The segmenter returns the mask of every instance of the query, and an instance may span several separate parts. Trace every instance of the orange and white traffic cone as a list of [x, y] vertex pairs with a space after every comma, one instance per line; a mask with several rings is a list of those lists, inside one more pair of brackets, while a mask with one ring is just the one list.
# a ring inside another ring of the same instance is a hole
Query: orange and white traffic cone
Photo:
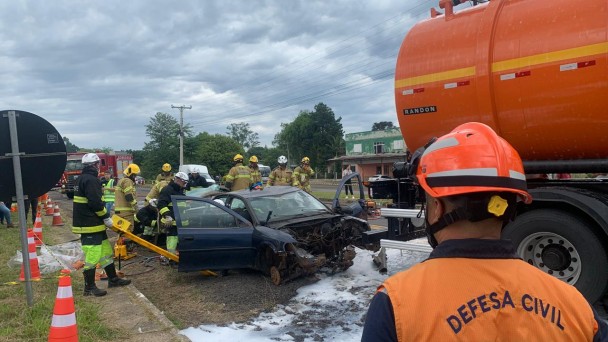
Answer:
[[35, 236], [35, 240], [36, 246], [41, 246], [42, 244], [43, 235], [41, 214], [40, 215], [40, 210], [39, 210], [36, 215], [35, 222], [33, 228], [33, 232]]
[[38, 204], [40, 209], [44, 210], [46, 209], [46, 205], [48, 197], [48, 193], [45, 193], [45, 194], [38, 197]]
[[[29, 262], [31, 277], [30, 275], [31, 280], [37, 281], [41, 279], [41, 276], [37, 257], [35, 239], [33, 231], [29, 228], [27, 232], [28, 246]], [[21, 271], [19, 281], [25, 281], [24, 269], [23, 262], [22, 264]]]
[[47, 200], [47, 204], [45, 216], [50, 216], [54, 215], [54, 211], [52, 201], [50, 198]]
[[13, 212], [17, 212], [18, 208], [17, 203], [12, 203], [11, 206], [10, 211]]
[[53, 311], [52, 321], [48, 338], [48, 341], [59, 341], [66, 342], [73, 341], [78, 342], [78, 333], [76, 321], [75, 309], [71, 283], [70, 271], [66, 269], [61, 271], [56, 299]]
[[55, 203], [52, 226], [63, 226], [64, 224], [60, 215], [59, 206], [56, 204]]

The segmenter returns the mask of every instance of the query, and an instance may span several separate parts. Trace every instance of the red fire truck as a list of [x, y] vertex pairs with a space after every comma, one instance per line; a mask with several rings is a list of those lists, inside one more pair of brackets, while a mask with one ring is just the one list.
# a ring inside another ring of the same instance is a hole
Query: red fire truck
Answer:
[[[113, 178], [118, 179], [123, 177], [123, 170], [127, 168], [129, 164], [133, 163], [133, 155], [118, 151], [108, 153], [96, 152], [100, 159], [100, 167], [99, 176], [102, 177], [107, 170], [109, 170]], [[74, 185], [76, 180], [81, 173], [83, 166], [81, 160], [83, 155], [89, 152], [77, 152], [73, 153], [68, 153], [66, 167], [61, 180], [61, 192], [66, 194], [67, 197], [71, 199], [74, 197]]]

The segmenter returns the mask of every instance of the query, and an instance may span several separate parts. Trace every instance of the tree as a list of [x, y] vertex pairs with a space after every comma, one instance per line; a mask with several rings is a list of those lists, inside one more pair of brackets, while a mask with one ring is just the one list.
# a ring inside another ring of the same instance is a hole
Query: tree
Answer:
[[389, 129], [394, 128], [393, 123], [388, 121], [380, 121], [382, 122], [378, 122], [374, 123], [371, 130], [374, 131], [381, 131]]
[[69, 138], [65, 137], [63, 137], [63, 140], [65, 144], [66, 148], [66, 152], [70, 153], [79, 151], [79, 147], [69, 141]]
[[336, 145], [336, 137], [342, 138], [344, 133], [340, 117], [336, 119], [333, 110], [323, 103], [319, 103], [314, 107], [314, 111], [301, 111], [294, 121], [287, 124], [281, 123], [282, 130], [276, 135], [273, 143], [281, 150], [287, 151], [290, 164], [299, 164], [301, 157], [308, 156], [311, 160], [312, 167], [318, 172], [325, 169], [326, 161], [335, 156], [335, 149], [340, 147]]
[[227, 135], [241, 145], [247, 150], [251, 148], [259, 145], [259, 134], [252, 131], [251, 130], [248, 123], [241, 122], [239, 123], [234, 123], [227, 126]]
[[233, 139], [227, 136], [219, 134], [212, 135], [206, 132], [198, 134], [195, 138], [198, 145], [194, 154], [198, 164], [202, 164], [208, 167], [209, 172], [211, 176], [220, 175], [222, 176], [228, 173], [228, 172], [233, 165], [233, 157], [238, 153], [244, 155], [244, 151], [241, 145]]
[[[155, 116], [151, 118], [149, 123], [146, 126], [146, 134], [151, 140], [145, 143], [143, 150], [142, 172], [146, 178], [151, 178], [160, 172], [161, 166], [165, 163], [169, 163], [172, 167], [172, 172], [177, 172], [179, 165], [179, 138], [180, 126], [177, 120], [170, 115], [166, 113], [157, 112]], [[192, 136], [191, 127], [185, 124], [184, 131], [185, 141]], [[186, 152], [186, 142], [184, 149]]]

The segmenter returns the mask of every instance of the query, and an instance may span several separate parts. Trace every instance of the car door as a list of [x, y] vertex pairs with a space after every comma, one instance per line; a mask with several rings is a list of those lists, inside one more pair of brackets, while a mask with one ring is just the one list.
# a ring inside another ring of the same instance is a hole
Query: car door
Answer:
[[220, 203], [209, 199], [180, 196], [173, 196], [172, 199], [175, 210], [176, 222], [178, 229], [179, 271], [193, 271], [205, 269], [214, 269], [219, 270], [223, 269], [248, 268], [253, 266], [255, 257], [255, 250], [252, 244], [252, 240], [254, 228], [251, 223], [235, 212]]
[[[336, 213], [357, 217], [364, 220], [367, 220], [367, 205], [365, 199], [365, 195], [363, 187], [363, 183], [361, 177], [357, 172], [354, 172], [343, 178], [336, 189], [335, 195], [332, 201], [332, 210]], [[358, 186], [359, 192], [358, 197], [357, 195], [358, 200], [351, 203], [341, 204], [339, 198], [345, 184], [350, 178], [353, 188]]]

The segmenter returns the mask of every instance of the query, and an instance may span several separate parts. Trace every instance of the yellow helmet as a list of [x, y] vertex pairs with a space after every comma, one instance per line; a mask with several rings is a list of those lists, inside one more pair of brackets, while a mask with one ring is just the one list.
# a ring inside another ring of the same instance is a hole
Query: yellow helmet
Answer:
[[236, 154], [233, 159], [234, 162], [241, 161], [242, 163], [243, 159], [243, 156], [240, 154]]
[[249, 160], [249, 162], [254, 163], [258, 163], [258, 159], [257, 156], [251, 156]]
[[162, 170], [162, 171], [167, 172], [171, 171], [171, 165], [169, 163], [165, 163], [164, 165], [163, 163]]
[[309, 164], [310, 163], [310, 159], [308, 157], [304, 157], [303, 159], [302, 157], [301, 163], [305, 164]]
[[136, 174], [136, 175], [140, 173], [140, 169], [138, 165], [136, 164], [129, 164], [127, 168], [123, 171], [123, 174], [128, 177], [134, 174]]

